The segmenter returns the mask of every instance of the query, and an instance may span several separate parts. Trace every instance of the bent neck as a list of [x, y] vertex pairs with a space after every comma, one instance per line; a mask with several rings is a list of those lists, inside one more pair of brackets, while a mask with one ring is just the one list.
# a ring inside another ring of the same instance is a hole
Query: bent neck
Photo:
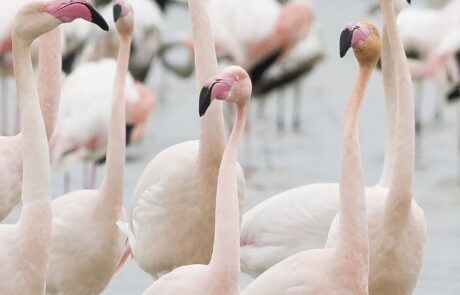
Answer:
[[13, 46], [13, 60], [17, 94], [22, 130], [23, 177], [22, 190], [22, 200], [24, 204], [35, 202], [41, 200], [50, 202], [50, 165], [48, 144], [45, 127], [40, 107], [36, 84], [33, 75], [33, 70], [31, 58], [31, 41], [20, 39], [13, 34], [12, 38]]
[[341, 167], [340, 178], [340, 216], [338, 232], [337, 251], [345, 254], [349, 257], [352, 257], [360, 262], [358, 265], [368, 265], [368, 236], [366, 214], [366, 204], [359, 138], [358, 117], [365, 91], [373, 70], [373, 65], [360, 65], [358, 78], [344, 111], [342, 125]]
[[240, 266], [240, 252], [240, 221], [238, 192], [237, 175], [237, 159], [239, 142], [243, 131], [246, 118], [246, 113], [247, 105], [238, 105], [237, 110], [237, 117], [228, 143], [223, 155], [218, 177], [216, 199], [215, 224], [214, 245], [210, 265], [216, 272], [228, 274], [224, 277], [230, 278], [228, 284], [238, 290], [238, 281]]
[[[198, 91], [202, 87], [207, 80], [218, 74], [218, 67], [213, 34], [206, 6], [203, 0], [188, 0], [189, 10], [191, 15], [193, 43], [195, 54], [196, 80]], [[200, 120], [200, 124], [199, 163], [220, 163], [225, 146], [225, 136], [223, 114], [223, 107], [221, 101], [215, 101], [209, 108], [206, 113]], [[205, 164], [204, 167], [209, 166]]]
[[117, 215], [121, 209], [122, 205], [124, 182], [124, 174], [126, 151], [126, 119], [125, 94], [125, 82], [128, 71], [131, 41], [131, 36], [120, 36], [120, 42], [117, 60], [117, 65], [114, 83], [112, 103], [107, 149], [107, 160], [105, 170], [104, 179], [102, 185], [103, 200], [105, 205], [113, 208]]

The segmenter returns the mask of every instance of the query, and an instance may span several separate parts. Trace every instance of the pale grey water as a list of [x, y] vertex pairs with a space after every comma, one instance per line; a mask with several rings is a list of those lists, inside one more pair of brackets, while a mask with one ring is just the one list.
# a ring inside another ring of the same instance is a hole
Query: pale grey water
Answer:
[[[339, 138], [340, 116], [356, 74], [356, 64], [351, 55], [341, 61], [338, 57], [338, 40], [340, 31], [346, 23], [369, 19], [364, 13], [369, 1], [357, 0], [339, 1], [315, 1], [327, 57], [325, 61], [311, 76], [304, 80], [302, 112], [303, 124], [300, 132], [293, 132], [288, 124], [288, 131], [280, 134], [276, 128], [276, 100], [273, 95], [267, 102], [265, 119], [257, 119], [256, 113], [258, 106], [254, 101], [252, 112], [252, 152], [248, 152], [246, 143], [241, 145], [240, 158], [245, 169], [247, 183], [246, 210], [278, 192], [308, 183], [337, 181], [339, 165]], [[460, 245], [460, 188], [456, 182], [456, 112], [460, 106], [448, 105], [443, 108], [444, 119], [440, 122], [434, 122], [432, 115], [435, 94], [432, 87], [426, 87], [424, 122], [425, 130], [418, 144], [415, 180], [414, 184], [416, 200], [426, 213], [428, 225], [428, 237], [422, 271], [414, 294], [419, 295], [441, 294], [446, 295], [460, 294], [460, 256], [457, 252]], [[198, 131], [197, 100], [194, 79], [181, 80], [161, 74], [158, 67], [152, 78], [152, 85], [162, 100], [153, 117], [144, 141], [128, 150], [128, 162], [126, 170], [125, 195], [124, 207], [129, 208], [131, 193], [144, 166], [161, 150], [171, 145], [197, 137]], [[362, 154], [367, 184], [375, 184], [380, 174], [383, 158], [383, 98], [382, 79], [380, 73], [376, 73], [369, 86], [361, 116], [361, 140]], [[132, 259], [116, 276], [102, 294], [107, 295], [140, 294], [152, 283], [152, 279], [139, 268]], [[169, 31], [189, 29], [189, 18], [186, 10], [174, 9], [168, 15]], [[62, 174], [53, 173], [53, 196], [62, 194]], [[77, 167], [73, 174], [75, 189], [80, 188], [82, 167]], [[251, 279], [242, 273], [241, 287], [247, 286]], [[290, 118], [290, 96], [288, 92], [287, 117]], [[13, 221], [18, 215], [17, 209], [8, 220]]]

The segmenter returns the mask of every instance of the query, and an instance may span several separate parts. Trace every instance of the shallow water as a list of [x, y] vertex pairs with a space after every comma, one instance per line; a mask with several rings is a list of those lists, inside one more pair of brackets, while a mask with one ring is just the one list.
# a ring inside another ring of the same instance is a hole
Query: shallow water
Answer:
[[[337, 182], [339, 165], [339, 138], [340, 116], [356, 74], [356, 64], [351, 54], [341, 61], [338, 57], [338, 37], [343, 26], [347, 23], [370, 18], [364, 15], [368, 1], [350, 0], [346, 1], [316, 1], [317, 12], [327, 57], [317, 70], [303, 81], [302, 126], [300, 132], [293, 132], [289, 121], [284, 132], [277, 131], [276, 120], [276, 93], [267, 99], [264, 118], [258, 118], [259, 104], [254, 100], [252, 107], [251, 128], [252, 132], [241, 146], [240, 161], [245, 169], [247, 183], [246, 210], [278, 192], [307, 183], [324, 182]], [[432, 113], [435, 97], [434, 88], [429, 85], [425, 89], [423, 135], [418, 139], [414, 185], [416, 200], [425, 212], [428, 224], [428, 235], [423, 268], [414, 294], [419, 295], [441, 294], [446, 295], [460, 294], [460, 256], [456, 252], [460, 245], [460, 188], [456, 181], [456, 131], [457, 110], [460, 106], [449, 105], [444, 107], [442, 121], [435, 121]], [[146, 164], [161, 150], [176, 143], [198, 137], [198, 117], [197, 96], [190, 95], [194, 89], [194, 79], [180, 80], [162, 73], [157, 66], [151, 82], [161, 102], [153, 117], [144, 141], [128, 150], [124, 203], [127, 209], [130, 205], [130, 196], [138, 178]], [[383, 158], [383, 99], [382, 78], [380, 73], [375, 73], [370, 83], [361, 115], [361, 144], [366, 183], [370, 185], [376, 183], [380, 174]], [[103, 294], [122, 295], [142, 293], [153, 281], [132, 260], [117, 274]], [[170, 31], [187, 30], [189, 21], [187, 12], [179, 8], [171, 11], [168, 16]], [[63, 193], [62, 175], [56, 171], [53, 175], [53, 197]], [[74, 189], [81, 188], [81, 165], [73, 170]], [[286, 118], [291, 119], [291, 93], [289, 89], [286, 94]], [[251, 279], [243, 274], [241, 278], [241, 287], [247, 285]], [[14, 221], [20, 211], [14, 210], [8, 221]], [[99, 168], [99, 179], [103, 170]]]

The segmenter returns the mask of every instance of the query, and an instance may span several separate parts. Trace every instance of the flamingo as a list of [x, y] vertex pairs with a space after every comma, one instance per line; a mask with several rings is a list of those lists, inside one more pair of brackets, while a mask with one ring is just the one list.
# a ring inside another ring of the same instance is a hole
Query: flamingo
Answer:
[[356, 295], [368, 293], [369, 255], [369, 245], [366, 218], [366, 204], [359, 142], [358, 115], [367, 85], [380, 54], [380, 36], [375, 26], [369, 23], [359, 23], [355, 25], [349, 24], [342, 33], [340, 43], [340, 56], [344, 56], [350, 47], [353, 47], [356, 58], [359, 64], [359, 71], [358, 78], [343, 115], [342, 127], [341, 168], [339, 188], [340, 192], [340, 210], [341, 216], [338, 242], [334, 248], [326, 249], [313, 249], [300, 252], [274, 265], [251, 283], [241, 294], [352, 294]]
[[[219, 59], [242, 66], [249, 72], [253, 85], [253, 94], [261, 98], [261, 107], [265, 106], [263, 98], [275, 89], [279, 90], [290, 83], [294, 84], [296, 95], [293, 108], [293, 129], [299, 129], [301, 124], [300, 103], [301, 91], [300, 78], [311, 72], [311, 70], [317, 66], [324, 56], [317, 31], [314, 26], [314, 14], [313, 9], [309, 1], [285, 1], [281, 2], [273, 0], [237, 1], [210, 0], [208, 5], [214, 30], [217, 51]], [[277, 125], [280, 130], [284, 128], [284, 114], [283, 109], [284, 97], [278, 96]]]
[[207, 265], [200, 264], [188, 265], [180, 267], [167, 274], [154, 283], [146, 290], [145, 295], [164, 294], [211, 294], [230, 295], [237, 294], [240, 268], [239, 261], [239, 205], [237, 175], [237, 155], [240, 138], [243, 131], [252, 88], [250, 78], [245, 70], [236, 66], [224, 68], [223, 73], [207, 81], [203, 87], [200, 96], [200, 116], [204, 115], [212, 100], [223, 100], [237, 105], [237, 117], [228, 143], [223, 155], [217, 183], [214, 244], [210, 261]]
[[[221, 102], [215, 102], [200, 120], [201, 129], [199, 141], [187, 141], [165, 149], [152, 160], [143, 172], [134, 190], [132, 197], [132, 205], [129, 223], [119, 223], [120, 228], [128, 235], [128, 244], [119, 265], [121, 267], [131, 253], [138, 264], [142, 269], [153, 276], [158, 277], [182, 265], [195, 264], [206, 264], [210, 261], [213, 245], [216, 187], [218, 173], [225, 145], [222, 108]], [[205, 81], [217, 74], [217, 62], [210, 24], [205, 5], [202, 0], [189, 0], [189, 10], [191, 14], [193, 39], [194, 44], [197, 85], [203, 85]], [[243, 172], [238, 165], [238, 194], [241, 206], [244, 194], [245, 184]]]
[[[391, 3], [385, 0], [380, 0], [381, 9], [383, 14], [386, 28], [386, 35], [396, 71], [397, 83], [397, 105], [396, 124], [399, 125], [395, 135], [394, 156], [395, 163], [402, 163], [398, 168], [394, 167], [388, 190], [383, 197], [368, 200], [369, 208], [367, 217], [369, 229], [370, 256], [369, 293], [374, 294], [411, 294], [415, 287], [421, 266], [426, 236], [426, 223], [423, 211], [417, 204], [413, 198], [412, 187], [414, 163], [414, 138], [415, 134], [414, 117], [414, 99], [410, 73], [408, 64], [398, 30], [395, 13]], [[327, 245], [332, 245], [336, 239], [338, 217], [336, 217], [331, 225], [328, 238]], [[398, 241], [394, 244], [391, 240]]]
[[[460, 1], [456, 0], [451, 2], [441, 9], [425, 8], [419, 8], [409, 9], [402, 11], [398, 18], [398, 26], [401, 33], [401, 37], [404, 47], [410, 58], [410, 67], [412, 76], [417, 82], [416, 127], [419, 132], [421, 129], [422, 96], [421, 89], [423, 81], [430, 77], [435, 79], [440, 93], [448, 97], [453, 88], [449, 80], [453, 78], [454, 81], [458, 80], [457, 74], [458, 70], [454, 56], [446, 54], [450, 49], [452, 45], [452, 39], [458, 39], [458, 31], [460, 23], [457, 16], [460, 11]], [[436, 118], [441, 117], [441, 100], [438, 100], [435, 113]], [[420, 63], [416, 60], [427, 60], [427, 68], [421, 68]]]
[[[373, 291], [381, 289], [389, 294], [409, 294], [415, 285], [420, 269], [426, 234], [426, 225], [424, 213], [412, 198], [412, 187], [414, 142], [413, 125], [413, 99], [412, 88], [406, 59], [400, 47], [400, 40], [396, 25], [393, 7], [387, 0], [383, 0], [380, 4], [384, 13], [385, 26], [382, 37], [382, 62], [384, 74], [384, 83], [386, 102], [386, 140], [384, 165], [381, 178], [377, 186], [364, 188], [369, 206], [368, 212], [370, 249], [370, 265], [369, 290]], [[287, 191], [270, 198], [254, 207], [243, 216], [241, 236], [241, 264], [243, 270], [253, 276], [257, 276], [281, 260], [301, 251], [323, 247], [328, 238], [329, 227], [339, 208], [339, 188], [337, 184], [312, 184]], [[387, 243], [394, 240], [399, 242], [392, 244]], [[396, 256], [387, 257], [391, 253]], [[398, 246], [398, 253], [394, 252]], [[333, 235], [331, 231], [331, 243]]]
[[[148, 74], [151, 68], [152, 61], [155, 55], [160, 51], [161, 39], [165, 26], [165, 22], [160, 9], [156, 3], [150, 0], [132, 0], [128, 3], [132, 5], [135, 15], [136, 26], [133, 34], [132, 49], [132, 53], [130, 57], [129, 71], [137, 81], [145, 82]], [[93, 30], [90, 35], [82, 51], [80, 62], [93, 61], [106, 57], [115, 58], [118, 47], [114, 33], [104, 34]], [[102, 15], [108, 17], [111, 13], [110, 5], [108, 5], [101, 10]]]
[[[53, 166], [63, 168], [66, 172], [74, 165], [77, 160], [82, 160], [94, 162], [104, 158], [107, 151], [107, 140], [109, 131], [110, 111], [110, 99], [113, 88], [117, 63], [114, 59], [107, 58], [101, 60], [82, 64], [63, 81], [61, 99], [55, 131], [50, 142], [51, 157]], [[133, 77], [128, 73], [125, 80], [126, 119], [127, 144], [137, 141], [142, 137], [150, 116], [155, 106], [155, 98], [151, 91], [141, 83], [134, 81]], [[95, 184], [95, 175], [91, 176], [92, 188]], [[71, 184], [66, 182], [66, 192]]]
[[107, 152], [107, 163], [103, 183], [100, 190], [85, 190], [73, 192], [56, 199], [52, 202], [53, 220], [53, 232], [47, 283], [47, 294], [100, 294], [107, 285], [115, 272], [116, 264], [123, 250], [123, 241], [126, 237], [117, 229], [116, 222], [123, 214], [122, 204], [125, 157], [125, 106], [124, 95], [125, 79], [128, 69], [130, 47], [133, 29], [133, 13], [131, 7], [122, 0], [113, 0], [114, 19], [120, 38], [119, 52], [117, 61], [116, 78], [114, 82], [110, 127]]
[[23, 134], [21, 145], [24, 157], [23, 162], [23, 171], [22, 196], [23, 206], [19, 222], [13, 225], [0, 225], [0, 246], [1, 251], [0, 258], [2, 265], [0, 276], [2, 282], [1, 294], [44, 294], [49, 253], [51, 241], [52, 220], [50, 186], [50, 170], [46, 127], [40, 110], [39, 99], [33, 74], [31, 58], [31, 41], [48, 32], [52, 32], [41, 40], [41, 48], [56, 53], [55, 45], [59, 44], [59, 30], [53, 30], [61, 24], [71, 22], [76, 18], [81, 18], [105, 27], [106, 25], [91, 5], [86, 1], [55, 0], [46, 3], [42, 1], [31, 3], [23, 6], [15, 16], [12, 29], [13, 53], [14, 67]]
[[[22, 164], [23, 155], [21, 147], [23, 138], [22, 133], [15, 136], [0, 137], [0, 217], [0, 221], [4, 219], [14, 207], [17, 205], [21, 198], [21, 184], [23, 175]], [[39, 75], [38, 86], [38, 91], [42, 113], [45, 121], [45, 125], [48, 139], [52, 137], [55, 121], [55, 115], [57, 107], [59, 103], [60, 80], [61, 76], [60, 49], [60, 39], [53, 38], [48, 49], [47, 45], [42, 43], [43, 48], [40, 52], [40, 62], [38, 66]], [[12, 5], [18, 10], [21, 8], [16, 6]], [[30, 1], [22, 1], [23, 4]]]

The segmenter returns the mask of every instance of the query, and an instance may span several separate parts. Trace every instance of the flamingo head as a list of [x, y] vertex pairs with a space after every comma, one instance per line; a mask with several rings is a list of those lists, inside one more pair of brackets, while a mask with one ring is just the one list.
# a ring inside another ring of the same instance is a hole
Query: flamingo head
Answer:
[[201, 117], [205, 114], [211, 103], [214, 99], [223, 100], [234, 103], [238, 105], [244, 104], [251, 95], [252, 89], [252, 84], [248, 74], [244, 69], [238, 66], [231, 66], [224, 69], [222, 73], [208, 80], [204, 85], [200, 93], [199, 114]]
[[364, 63], [369, 62], [375, 64], [380, 56], [381, 48], [380, 37], [377, 29], [371, 22], [365, 22], [354, 25], [349, 23], [342, 32], [340, 39], [340, 57], [344, 57], [349, 49], [353, 47], [355, 55], [360, 63]]
[[15, 18], [12, 31], [14, 36], [26, 40], [32, 40], [45, 33], [50, 31], [62, 23], [69, 23], [78, 18], [94, 23], [104, 30], [108, 30], [108, 25], [104, 19], [87, 0], [54, 0], [47, 2], [35, 2], [25, 5], [18, 13]]
[[124, 0], [113, 0], [113, 13], [114, 21], [116, 25], [118, 33], [123, 36], [133, 35], [132, 34], [134, 26], [133, 10], [131, 5], [124, 2]]

